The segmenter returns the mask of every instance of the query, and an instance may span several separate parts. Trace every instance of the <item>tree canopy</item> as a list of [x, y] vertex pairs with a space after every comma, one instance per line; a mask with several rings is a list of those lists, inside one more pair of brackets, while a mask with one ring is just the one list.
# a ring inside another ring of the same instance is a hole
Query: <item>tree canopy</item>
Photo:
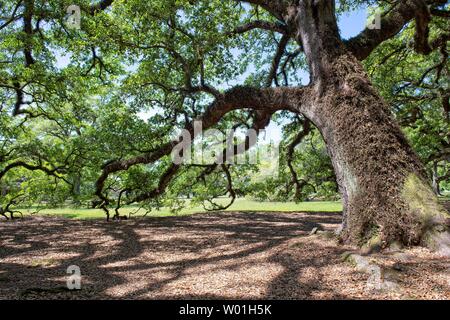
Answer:
[[[18, 207], [37, 204], [55, 206], [69, 201], [81, 205], [93, 205], [118, 214], [121, 206], [138, 203], [149, 210], [163, 206], [180, 208], [180, 197], [189, 197], [209, 210], [224, 208], [213, 201], [216, 197], [228, 196], [231, 204], [236, 197], [245, 195], [261, 199], [299, 200], [336, 197], [338, 186], [332, 164], [320, 131], [305, 115], [293, 113], [285, 106], [288, 93], [280, 88], [310, 88], [304, 84], [315, 81], [304, 45], [299, 44], [283, 14], [287, 1], [128, 0], [76, 1], [81, 9], [80, 29], [67, 26], [69, 0], [5, 0], [0, 8], [0, 214], [13, 213]], [[449, 188], [450, 127], [448, 43], [450, 36], [448, 1], [346, 1], [340, 0], [335, 11], [337, 17], [371, 3], [382, 15], [380, 29], [367, 28], [359, 35], [344, 42], [346, 47], [364, 66], [375, 86], [387, 102], [408, 138], [438, 185]], [[170, 153], [177, 142], [176, 131], [184, 128], [191, 132], [193, 120], [202, 120], [204, 129], [214, 128], [224, 132], [229, 129], [263, 129], [273, 120], [283, 128], [280, 150], [280, 168], [278, 176], [268, 177], [260, 174], [265, 163], [240, 165], [224, 164], [173, 164]], [[305, 90], [301, 99], [307, 99], [312, 94]]]

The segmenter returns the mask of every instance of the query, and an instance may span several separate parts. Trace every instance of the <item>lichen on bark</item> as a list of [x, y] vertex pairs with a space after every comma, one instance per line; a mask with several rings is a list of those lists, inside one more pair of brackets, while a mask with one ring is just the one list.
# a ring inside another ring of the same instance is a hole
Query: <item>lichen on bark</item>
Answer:
[[449, 251], [448, 245], [449, 231], [446, 225], [446, 219], [450, 217], [450, 215], [439, 202], [437, 197], [432, 191], [428, 183], [424, 181], [414, 174], [410, 174], [406, 179], [403, 185], [402, 196], [404, 200], [408, 205], [410, 210], [409, 211], [420, 224], [421, 241], [423, 245], [446, 252]]

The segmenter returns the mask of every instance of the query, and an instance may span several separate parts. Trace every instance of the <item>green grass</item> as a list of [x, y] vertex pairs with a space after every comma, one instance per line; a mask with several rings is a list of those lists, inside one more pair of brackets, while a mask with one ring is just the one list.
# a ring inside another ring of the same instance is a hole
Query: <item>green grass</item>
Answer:
[[[339, 202], [304, 202], [300, 203], [288, 202], [261, 202], [244, 199], [237, 199], [235, 202], [227, 211], [268, 211], [291, 212], [337, 212], [342, 211], [342, 204]], [[72, 219], [94, 219], [105, 218], [105, 213], [100, 209], [66, 208], [58, 208], [54, 209], [46, 209], [39, 211], [38, 215], [46, 215], [59, 216]], [[164, 208], [158, 211], [152, 211], [146, 216], [151, 217], [179, 216], [205, 212], [202, 207], [188, 207], [176, 214], [172, 213], [168, 208]], [[137, 207], [125, 207], [120, 210], [120, 215], [126, 215], [137, 210]], [[32, 209], [22, 210], [23, 214], [28, 214], [33, 211]], [[226, 203], [226, 199], [218, 199], [216, 203]], [[145, 212], [141, 210], [134, 216], [142, 216]]]

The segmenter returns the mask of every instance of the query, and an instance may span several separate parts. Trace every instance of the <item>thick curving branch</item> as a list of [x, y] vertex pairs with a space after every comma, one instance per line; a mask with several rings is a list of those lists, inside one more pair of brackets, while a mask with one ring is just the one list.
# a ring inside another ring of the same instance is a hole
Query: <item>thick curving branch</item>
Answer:
[[32, 38], [34, 33], [32, 23], [34, 12], [34, 0], [25, 0], [24, 3], [23, 26], [23, 30], [26, 35], [25, 42], [24, 51], [25, 64], [27, 67], [33, 65], [35, 61], [32, 54]]
[[[127, 204], [137, 203], [158, 197], [165, 192], [169, 184], [174, 178], [182, 166], [172, 163], [166, 170], [160, 178], [158, 185], [156, 188], [150, 191], [142, 193], [134, 197], [127, 201]], [[255, 119], [251, 129], [258, 131], [264, 128], [268, 125], [273, 114], [260, 111], [255, 113]], [[242, 143], [238, 145], [234, 145], [233, 156], [247, 151], [254, 145], [254, 142], [249, 140], [248, 134], [246, 140]], [[228, 186], [227, 192], [229, 192], [232, 197], [231, 203], [226, 207], [220, 207], [220, 211], [229, 207], [234, 201], [236, 195], [232, 186], [231, 177], [228, 168], [221, 165], [222, 169], [227, 176]], [[206, 166], [206, 170], [202, 172], [201, 176], [205, 176], [211, 174], [218, 167], [219, 159], [214, 163], [216, 164]], [[116, 207], [116, 216], [118, 215], [118, 211], [120, 207], [120, 203], [123, 192], [128, 192], [129, 190], [125, 189], [120, 192], [117, 206]], [[227, 158], [230, 154], [229, 150], [224, 149], [222, 153], [222, 159], [229, 160]]]
[[[247, 108], [271, 114], [279, 110], [293, 108], [291, 104], [297, 104], [302, 100], [307, 100], [312, 99], [311, 88], [307, 87], [301, 88], [259, 88], [238, 86], [231, 89], [220, 95], [208, 108], [203, 115], [195, 120], [196, 121], [201, 121], [203, 130], [210, 128], [219, 122], [225, 114], [234, 110]], [[126, 170], [133, 166], [141, 164], [150, 164], [170, 154], [175, 146], [180, 142], [178, 138], [163, 145], [158, 149], [153, 152], [143, 154], [129, 159], [112, 161], [105, 165], [102, 169], [102, 173], [96, 183], [96, 190], [95, 194], [105, 203], [111, 202], [103, 194], [104, 185], [109, 176], [114, 173]], [[194, 130], [194, 121], [191, 121], [185, 128], [191, 135], [192, 139], [195, 139], [195, 134], [200, 134]], [[267, 122], [267, 118], [263, 119]]]
[[176, 164], [171, 163], [161, 177], [156, 188], [150, 191], [142, 193], [133, 198], [127, 202], [127, 204], [138, 203], [147, 200], [155, 198], [165, 192], [167, 187], [179, 170], [181, 166]]
[[416, 52], [427, 55], [427, 54], [431, 53], [432, 49], [429, 43], [429, 34], [430, 30], [429, 28], [429, 24], [432, 18], [428, 7], [425, 1], [418, 1], [415, 20], [416, 20], [416, 31], [414, 37], [414, 47]]
[[236, 28], [231, 32], [229, 32], [230, 36], [232, 34], [241, 34], [256, 29], [260, 29], [264, 30], [277, 32], [283, 34], [287, 34], [288, 30], [286, 26], [282, 23], [278, 22], [273, 23], [273, 22], [264, 21], [260, 20], [256, 20], [243, 25]]
[[227, 186], [226, 190], [224, 194], [225, 195], [228, 193], [231, 199], [229, 203], [225, 205], [217, 204], [213, 199], [209, 199], [205, 200], [213, 207], [209, 208], [203, 202], [203, 206], [204, 210], [209, 211], [227, 210], [235, 201], [237, 196], [236, 192], [233, 187], [233, 183], [231, 174], [229, 170], [230, 165], [222, 164], [221, 163], [220, 167], [222, 171], [225, 175], [227, 182]]
[[[5, 28], [12, 23], [17, 20], [21, 17], [21, 14], [17, 14], [17, 13], [19, 9], [22, 4], [22, 0], [21, 0], [19, 1], [18, 1], [13, 10], [13, 11], [10, 16], [5, 22], [0, 25], [0, 30], [4, 29]], [[3, 21], [3, 18], [2, 19]]]
[[92, 15], [98, 14], [97, 13], [105, 10], [110, 6], [111, 6], [114, 0], [103, 0], [99, 2], [99, 3], [91, 5], [89, 8], [89, 13]]
[[273, 59], [270, 71], [267, 79], [265, 84], [266, 88], [271, 86], [273, 81], [275, 81], [276, 86], [279, 86], [277, 76], [278, 69], [282, 58], [286, 50], [286, 48], [289, 42], [290, 38], [288, 35], [283, 35], [283, 36], [278, 44], [276, 53]]
[[[243, 154], [246, 152], [256, 144], [256, 140], [250, 139], [249, 134], [250, 130], [254, 130], [259, 135], [260, 131], [268, 126], [273, 115], [273, 112], [256, 111], [254, 114], [254, 120], [252, 125], [247, 132], [245, 141], [236, 145], [235, 144], [229, 145], [223, 150], [221, 158], [216, 159], [215, 164], [205, 166], [205, 170], [203, 170], [197, 178], [196, 183], [200, 180], [205, 180], [205, 177], [213, 173], [217, 169], [223, 158], [225, 163], [233, 156]], [[227, 205], [220, 205], [216, 203], [211, 199], [206, 200], [212, 205], [212, 209], [208, 208], [203, 204], [204, 209], [208, 211], [225, 210], [229, 208], [234, 202], [236, 198], [236, 193], [233, 187], [231, 176], [229, 169], [229, 165], [222, 164], [221, 167], [227, 178], [227, 189], [225, 193], [229, 193], [231, 200]]]
[[281, 0], [277, 1], [269, 0], [234, 0], [232, 1], [238, 2], [242, 2], [252, 4], [260, 7], [264, 9], [278, 19], [282, 21], [283, 20], [283, 16], [287, 8], [288, 4], [289, 1]]
[[431, 15], [441, 17], [450, 18], [450, 11], [435, 9], [436, 8], [432, 8], [430, 11]]
[[405, 1], [401, 1], [387, 14], [381, 19], [381, 29], [373, 29], [367, 28], [354, 38], [352, 38], [345, 42], [348, 49], [360, 60], [364, 60], [383, 42], [397, 35], [403, 28], [407, 24], [415, 18], [418, 18], [419, 22], [418, 32], [416, 32], [416, 40], [419, 40], [419, 50], [421, 46], [425, 46], [424, 41], [426, 34], [427, 27], [426, 18], [424, 19], [429, 14], [427, 5], [439, 5], [446, 4], [447, 0], [407, 0]]
[[6, 220], [9, 220], [8, 216], [5, 214], [9, 213], [11, 219], [14, 219], [14, 213], [19, 213], [21, 212], [11, 209], [11, 207], [17, 205], [18, 201], [18, 199], [24, 196], [24, 194], [23, 193], [19, 193], [19, 194], [10, 199], [8, 202], [5, 207], [0, 206], [0, 215], [6, 218]]
[[17, 161], [9, 164], [4, 168], [0, 171], [0, 180], [10, 171], [13, 169], [21, 167], [31, 171], [41, 171], [45, 173], [50, 176], [53, 176], [59, 179], [61, 179], [67, 183], [70, 184], [70, 182], [68, 181], [62, 176], [58, 174], [59, 172], [64, 171], [64, 168], [59, 167], [55, 168], [48, 168], [41, 164], [36, 165], [27, 163], [23, 161]]

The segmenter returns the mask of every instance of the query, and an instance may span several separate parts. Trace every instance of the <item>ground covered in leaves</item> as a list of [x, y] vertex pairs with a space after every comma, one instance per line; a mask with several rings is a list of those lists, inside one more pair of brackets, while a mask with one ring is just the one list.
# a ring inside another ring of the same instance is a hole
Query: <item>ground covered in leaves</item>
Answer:
[[[397, 285], [394, 289], [377, 289], [367, 285], [374, 276], [357, 270], [342, 258], [351, 248], [337, 244], [330, 231], [339, 224], [341, 217], [336, 213], [256, 213], [227, 212], [194, 215], [183, 217], [151, 218], [108, 223], [100, 220], [72, 220], [48, 217], [34, 217], [8, 222], [0, 222], [0, 299], [215, 299], [450, 299], [449, 260], [420, 248], [372, 257], [377, 263], [393, 272]], [[71, 291], [66, 289], [67, 268], [72, 265], [79, 266], [82, 274], [81, 290]], [[314, 227], [324, 231], [310, 235]]]

